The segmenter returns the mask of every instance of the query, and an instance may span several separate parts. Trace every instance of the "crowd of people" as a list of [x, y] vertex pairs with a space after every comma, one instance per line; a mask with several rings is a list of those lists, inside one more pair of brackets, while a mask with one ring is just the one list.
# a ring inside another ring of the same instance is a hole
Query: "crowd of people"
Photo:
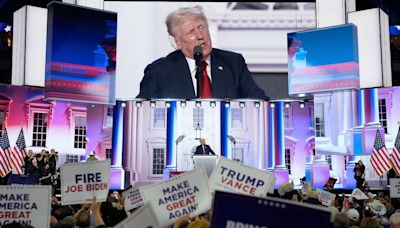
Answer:
[[59, 178], [59, 169], [57, 169], [58, 155], [54, 148], [49, 151], [42, 149], [40, 153], [34, 155], [32, 150], [28, 151], [26, 156], [24, 159], [24, 174], [29, 176], [32, 178], [37, 178], [38, 183], [45, 185], [52, 185], [54, 190], [57, 186], [58, 188], [60, 183]]

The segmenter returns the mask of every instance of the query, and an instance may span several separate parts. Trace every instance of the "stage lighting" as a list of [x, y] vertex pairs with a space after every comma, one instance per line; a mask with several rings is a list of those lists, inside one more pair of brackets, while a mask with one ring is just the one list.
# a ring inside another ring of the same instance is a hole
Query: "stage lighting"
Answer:
[[260, 102], [254, 102], [254, 106], [255, 108], [259, 108], [260, 106]]
[[230, 102], [225, 102], [225, 108], [230, 108]]
[[275, 103], [273, 102], [270, 103], [270, 108], [275, 108]]
[[170, 101], [166, 101], [165, 103], [165, 107], [168, 108], [172, 107], [171, 106], [171, 102]]
[[215, 108], [216, 106], [216, 102], [214, 101], [210, 101], [210, 106], [211, 108]]
[[296, 96], [301, 97], [305, 97], [307, 95], [303, 93], [301, 93]]
[[290, 102], [285, 102], [285, 108], [290, 108]]
[[126, 107], [126, 103], [124, 102], [122, 102], [121, 105], [122, 108], [125, 108]]
[[154, 101], [150, 101], [150, 107], [152, 108], [156, 107], [156, 102]]
[[195, 107], [199, 108], [200, 106], [201, 108], [201, 101], [196, 101], [195, 103]]
[[239, 106], [240, 108], [244, 108], [245, 106], [245, 102], [239, 102]]
[[303, 101], [299, 102], [299, 104], [300, 108], [304, 108], [305, 107], [305, 103], [306, 102]]
[[181, 101], [180, 104], [181, 107], [184, 108], [186, 107], [186, 101]]
[[140, 108], [142, 106], [142, 102], [141, 101], [137, 101], [135, 104], [137, 108]]

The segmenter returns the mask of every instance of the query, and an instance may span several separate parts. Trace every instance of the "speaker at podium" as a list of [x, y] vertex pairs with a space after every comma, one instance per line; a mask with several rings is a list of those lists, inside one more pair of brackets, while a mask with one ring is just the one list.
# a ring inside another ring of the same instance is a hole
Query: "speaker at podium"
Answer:
[[194, 169], [198, 168], [199, 167], [204, 166], [207, 172], [208, 176], [210, 176], [216, 166], [218, 157], [217, 155], [200, 155], [195, 154], [193, 157]]

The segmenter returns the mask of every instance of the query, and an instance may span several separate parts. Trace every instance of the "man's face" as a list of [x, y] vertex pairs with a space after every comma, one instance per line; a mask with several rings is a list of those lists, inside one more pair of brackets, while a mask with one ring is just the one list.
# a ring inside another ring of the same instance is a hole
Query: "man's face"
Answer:
[[212, 45], [210, 36], [207, 24], [200, 18], [192, 17], [185, 17], [182, 21], [182, 23], [178, 26], [177, 33], [175, 37], [177, 48], [181, 50], [185, 56], [193, 59], [193, 50], [196, 45], [200, 45], [203, 50], [203, 58], [206, 59], [210, 54], [212, 50]]

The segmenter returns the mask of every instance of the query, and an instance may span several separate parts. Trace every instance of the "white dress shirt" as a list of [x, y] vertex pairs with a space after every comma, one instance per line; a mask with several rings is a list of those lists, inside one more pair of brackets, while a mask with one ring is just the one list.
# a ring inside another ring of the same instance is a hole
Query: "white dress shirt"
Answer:
[[[196, 95], [197, 95], [197, 87], [196, 83], [197, 83], [195, 76], [196, 76], [196, 69], [195, 60], [190, 58], [186, 57], [187, 62], [191, 73], [194, 90]], [[210, 56], [205, 60], [207, 63], [207, 73], [209, 77], [211, 82], [212, 82], [211, 69], [211, 63]]]

